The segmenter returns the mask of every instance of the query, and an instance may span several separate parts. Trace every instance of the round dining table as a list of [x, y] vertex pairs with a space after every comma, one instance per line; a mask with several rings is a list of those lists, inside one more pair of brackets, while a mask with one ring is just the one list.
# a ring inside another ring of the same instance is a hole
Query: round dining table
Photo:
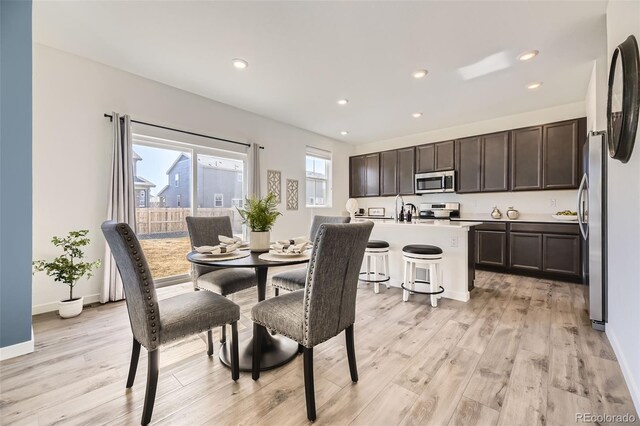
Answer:
[[[272, 267], [288, 266], [309, 263], [309, 256], [288, 259], [284, 258], [280, 261], [263, 260], [258, 257], [263, 253], [250, 252], [249, 256], [237, 259], [227, 260], [218, 260], [199, 255], [195, 250], [187, 254], [187, 260], [192, 263], [203, 266], [219, 268], [251, 268], [255, 269], [257, 280], [258, 302], [265, 300], [268, 269]], [[284, 336], [262, 333], [263, 337], [261, 348], [261, 356], [260, 367], [261, 371], [276, 368], [292, 360], [298, 353], [298, 343]], [[239, 347], [239, 371], [252, 371], [253, 333], [251, 328], [238, 333]], [[222, 363], [229, 367], [231, 358], [230, 347], [226, 342], [221, 345], [219, 356]]]

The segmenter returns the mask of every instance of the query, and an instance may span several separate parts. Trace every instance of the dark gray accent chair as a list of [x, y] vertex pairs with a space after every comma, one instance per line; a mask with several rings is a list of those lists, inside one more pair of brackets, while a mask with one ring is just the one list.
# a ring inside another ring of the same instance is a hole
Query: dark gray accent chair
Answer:
[[[192, 264], [191, 269], [191, 276], [195, 290], [206, 290], [226, 296], [258, 285], [255, 270], [248, 268], [214, 268]], [[207, 245], [213, 246], [220, 244], [219, 235], [233, 237], [231, 221], [230, 216], [208, 217], [199, 217], [187, 216], [186, 220], [192, 248]], [[220, 343], [226, 343], [226, 326], [222, 326]]]
[[159, 347], [167, 343], [207, 331], [208, 341], [208, 355], [213, 356], [212, 328], [228, 324], [232, 325], [232, 379], [236, 381], [239, 377], [237, 322], [240, 318], [240, 306], [220, 295], [210, 292], [193, 292], [164, 299], [158, 300], [152, 276], [142, 249], [135, 234], [128, 224], [108, 220], [102, 224], [102, 230], [114, 258], [122, 279], [133, 337], [133, 348], [126, 387], [131, 388], [134, 382], [141, 346], [148, 350], [148, 365], [146, 390], [141, 425], [147, 425], [151, 419], [156, 393], [159, 369]]
[[[280, 288], [281, 289], [289, 291], [294, 291], [302, 289], [305, 287], [307, 272], [307, 268], [305, 267], [282, 272], [274, 275], [271, 282], [275, 290], [275, 295], [278, 296]], [[320, 225], [327, 223], [350, 223], [350, 216], [323, 216], [317, 215], [313, 217], [310, 233], [310, 240], [314, 241]]]
[[304, 289], [296, 291], [260, 302], [252, 308], [252, 318], [254, 322], [252, 378], [258, 380], [261, 372], [259, 363], [262, 337], [268, 328], [297, 342], [301, 347], [304, 357], [304, 377], [307, 413], [308, 420], [314, 421], [316, 417], [313, 372], [313, 347], [345, 331], [347, 352], [352, 382], [358, 381], [354, 342], [354, 330], [356, 297], [359, 273], [367, 243], [373, 226], [372, 222], [350, 224], [322, 224], [316, 234]]

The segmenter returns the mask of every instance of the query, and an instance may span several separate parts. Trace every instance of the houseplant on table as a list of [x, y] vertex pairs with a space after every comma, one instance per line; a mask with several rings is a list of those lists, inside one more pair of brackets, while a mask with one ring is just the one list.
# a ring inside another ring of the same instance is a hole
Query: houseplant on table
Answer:
[[84, 253], [82, 248], [90, 244], [90, 239], [86, 237], [89, 231], [87, 230], [80, 230], [76, 231], [70, 231], [67, 236], [62, 238], [54, 236], [51, 241], [54, 246], [62, 248], [63, 254], [50, 261], [40, 260], [33, 261], [34, 273], [43, 271], [49, 276], [54, 277], [54, 281], [63, 283], [69, 286], [69, 298], [65, 300], [59, 301], [59, 315], [63, 318], [75, 317], [81, 313], [83, 308], [83, 297], [74, 298], [73, 294], [73, 290], [78, 281], [84, 277], [89, 278], [93, 275], [92, 271], [101, 266], [101, 261], [89, 262], [84, 262]]
[[267, 196], [261, 199], [253, 197], [247, 199], [243, 208], [237, 208], [243, 223], [248, 225], [250, 230], [250, 248], [252, 252], [265, 252], [269, 250], [270, 246], [270, 232], [277, 218], [281, 213], [276, 209], [277, 201], [275, 194], [270, 192]]

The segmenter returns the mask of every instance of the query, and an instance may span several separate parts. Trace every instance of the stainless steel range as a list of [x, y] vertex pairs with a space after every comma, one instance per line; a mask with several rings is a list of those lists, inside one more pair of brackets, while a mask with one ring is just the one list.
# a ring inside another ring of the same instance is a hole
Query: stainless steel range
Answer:
[[460, 218], [460, 203], [453, 202], [451, 203], [420, 203], [419, 208], [419, 219], [437, 219], [448, 220], [451, 218]]

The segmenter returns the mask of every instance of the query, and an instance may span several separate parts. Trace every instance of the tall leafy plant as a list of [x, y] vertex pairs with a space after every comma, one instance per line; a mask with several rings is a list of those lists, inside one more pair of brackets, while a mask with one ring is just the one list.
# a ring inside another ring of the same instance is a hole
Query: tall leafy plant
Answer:
[[33, 261], [34, 273], [43, 271], [49, 276], [54, 277], [54, 281], [63, 283], [69, 286], [69, 300], [73, 300], [73, 289], [79, 280], [84, 277], [89, 278], [93, 275], [93, 270], [101, 266], [101, 261], [89, 262], [84, 262], [84, 253], [82, 248], [90, 244], [90, 239], [86, 237], [89, 231], [87, 230], [80, 230], [76, 231], [70, 231], [67, 236], [62, 238], [54, 236], [51, 241], [54, 246], [62, 248], [63, 254], [50, 261], [40, 260]]
[[275, 223], [276, 219], [282, 214], [277, 209], [277, 202], [275, 194], [270, 192], [267, 196], [261, 199], [254, 196], [246, 199], [243, 209], [237, 208], [243, 223], [248, 225], [252, 232], [263, 232], [270, 231]]

